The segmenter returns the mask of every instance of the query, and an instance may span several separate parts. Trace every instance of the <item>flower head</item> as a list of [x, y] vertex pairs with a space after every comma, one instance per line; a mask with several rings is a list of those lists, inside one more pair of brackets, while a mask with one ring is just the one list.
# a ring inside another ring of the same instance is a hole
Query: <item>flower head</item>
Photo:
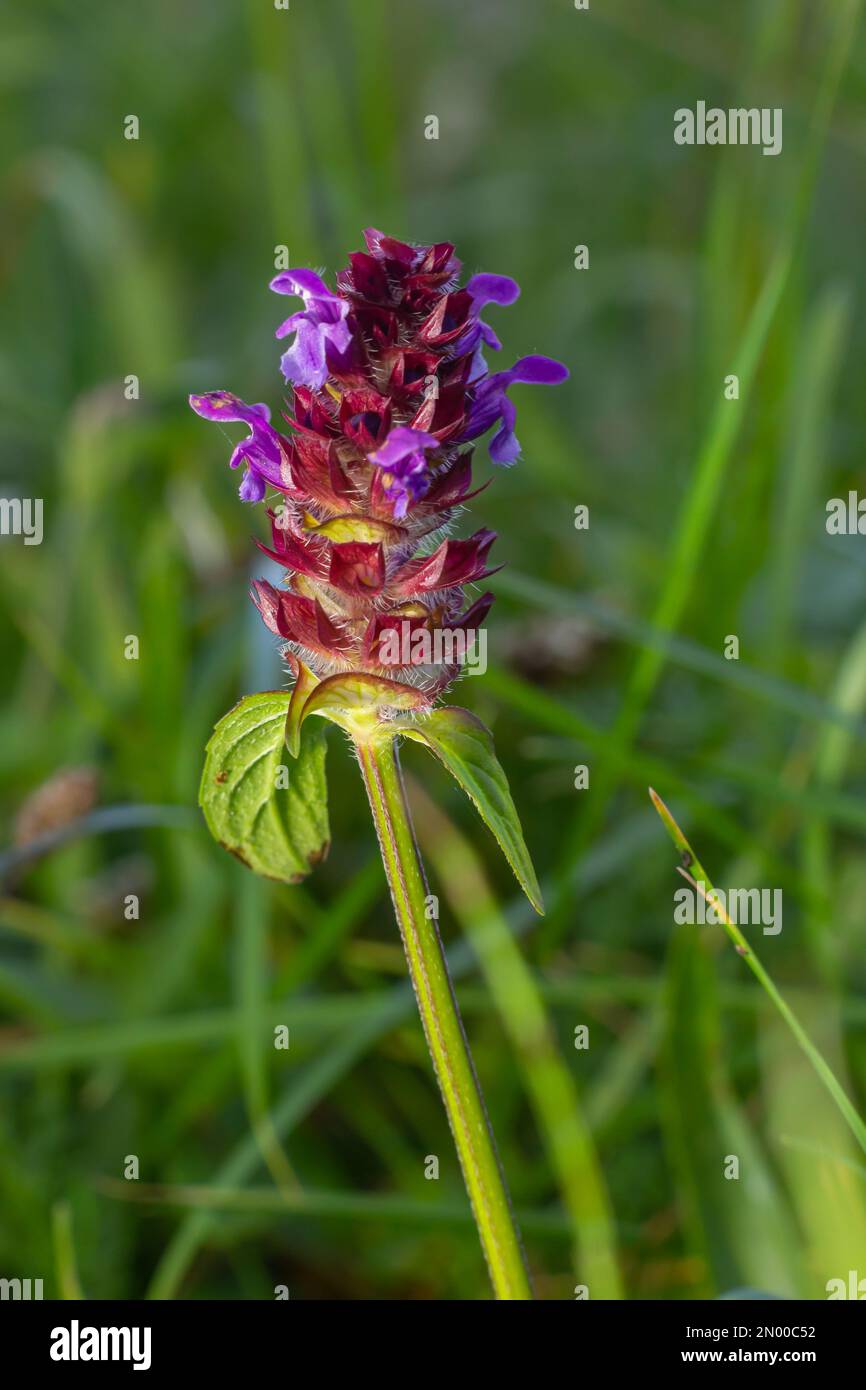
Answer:
[[488, 306], [512, 305], [521, 291], [507, 276], [479, 273], [459, 288], [460, 263], [450, 242], [416, 245], [367, 229], [364, 250], [352, 253], [332, 292], [318, 274], [301, 268], [280, 273], [270, 284], [276, 292], [297, 296], [304, 305], [277, 329], [277, 338], [294, 337], [280, 364], [293, 393], [284, 415], [291, 435], [278, 434], [264, 405], [248, 405], [226, 391], [190, 397], [191, 406], [206, 419], [247, 424], [249, 436], [233, 449], [230, 466], [246, 465], [240, 494], [246, 501], [262, 501], [270, 487], [280, 495], [271, 515], [271, 543], [260, 547], [286, 570], [282, 588], [257, 580], [252, 595], [267, 627], [282, 640], [296, 674], [302, 663], [314, 677], [347, 672], [366, 674], [393, 692], [401, 681], [431, 700], [459, 675], [459, 665], [407, 657], [408, 666], [395, 672], [383, 655], [388, 638], [401, 628], [410, 633], [465, 630], [482, 621], [493, 599], [489, 592], [468, 603], [464, 589], [492, 574], [487, 558], [496, 534], [484, 529], [465, 540], [447, 535], [458, 508], [472, 496], [472, 449], [463, 446], [495, 428], [488, 448], [493, 462], [509, 465], [520, 455], [509, 388], [516, 383], [555, 384], [569, 375], [563, 365], [543, 356], [521, 357], [510, 370], [490, 374], [482, 350], [502, 348], [498, 336], [481, 316]]

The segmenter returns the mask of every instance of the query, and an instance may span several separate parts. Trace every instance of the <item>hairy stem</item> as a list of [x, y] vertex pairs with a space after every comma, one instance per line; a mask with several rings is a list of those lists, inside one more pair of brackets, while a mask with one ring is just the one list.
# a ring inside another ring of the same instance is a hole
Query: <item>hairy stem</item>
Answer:
[[396, 739], [379, 737], [373, 741], [357, 741], [356, 746], [422, 1024], [451, 1129], [496, 1298], [507, 1300], [532, 1298], [523, 1251], [495, 1147], [495, 1143], [448, 972], [435, 914], [428, 911], [428, 889], [414, 834], [399, 765]]

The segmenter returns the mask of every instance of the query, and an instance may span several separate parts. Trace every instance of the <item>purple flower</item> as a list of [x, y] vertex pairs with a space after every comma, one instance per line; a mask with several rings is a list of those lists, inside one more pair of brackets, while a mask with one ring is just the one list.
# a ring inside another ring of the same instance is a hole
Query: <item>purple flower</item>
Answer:
[[425, 450], [439, 447], [439, 440], [432, 434], [403, 425], [393, 427], [379, 449], [368, 455], [369, 461], [383, 469], [388, 476], [386, 484], [386, 495], [395, 500], [394, 515], [398, 519], [405, 516], [410, 500], [415, 501], [426, 493], [429, 483]]
[[472, 311], [473, 321], [455, 346], [455, 355], [461, 356], [473, 350], [475, 354], [468, 378], [470, 382], [477, 380], [487, 372], [487, 365], [483, 355], [483, 345], [498, 351], [502, 345], [495, 331], [479, 317], [482, 308], [489, 303], [505, 306], [514, 303], [520, 294], [520, 288], [516, 281], [506, 276], [487, 273], [480, 273], [470, 278], [465, 287], [472, 299]]
[[250, 427], [250, 435], [235, 447], [230, 459], [230, 467], [237, 468], [242, 462], [247, 466], [239, 491], [240, 496], [244, 501], [259, 502], [264, 497], [267, 485], [282, 486], [283, 482], [281, 467], [284, 457], [284, 451], [277, 433], [269, 423], [270, 411], [266, 404], [247, 405], [234, 394], [224, 391], [215, 391], [199, 395], [190, 395], [189, 402], [195, 412], [206, 419], [222, 422], [244, 422]]
[[281, 339], [292, 333], [296, 334], [294, 342], [281, 358], [281, 368], [287, 381], [314, 389], [322, 388], [328, 376], [327, 348], [331, 348], [335, 354], [344, 354], [351, 345], [352, 335], [346, 321], [350, 307], [347, 301], [332, 293], [318, 275], [308, 269], [296, 269], [283, 272], [270, 281], [270, 288], [278, 293], [297, 296], [303, 299], [305, 307], [285, 320], [276, 331], [276, 338]]
[[520, 445], [514, 432], [517, 410], [506, 394], [511, 383], [557, 384], [567, 379], [569, 370], [562, 364], [542, 355], [531, 355], [519, 359], [510, 370], [492, 374], [477, 382], [461, 441], [478, 438], [497, 422], [500, 426], [488, 445], [491, 459], [501, 465], [511, 465], [520, 455]]

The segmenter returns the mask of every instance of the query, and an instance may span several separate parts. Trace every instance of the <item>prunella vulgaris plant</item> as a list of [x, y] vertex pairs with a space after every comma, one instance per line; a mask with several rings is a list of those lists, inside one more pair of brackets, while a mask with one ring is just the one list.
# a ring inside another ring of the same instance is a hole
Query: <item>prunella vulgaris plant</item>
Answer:
[[354, 252], [331, 288], [311, 269], [286, 270], [270, 286], [301, 304], [275, 331], [286, 346], [279, 366], [290, 390], [279, 429], [265, 404], [248, 405], [226, 390], [190, 396], [192, 408], [206, 419], [247, 428], [229, 461], [242, 471], [240, 497], [268, 507], [270, 543], [256, 542], [285, 572], [281, 584], [257, 579], [251, 595], [266, 626], [280, 641], [292, 688], [248, 696], [219, 722], [208, 745], [200, 800], [214, 837], [258, 873], [295, 883], [325, 854], [329, 843], [323, 719], [339, 726], [350, 736], [361, 768], [423, 1024], [496, 1294], [505, 1299], [531, 1296], [525, 1264], [483, 1102], [453, 994], [403, 788], [397, 745], [405, 738], [427, 745], [466, 791], [499, 842], [532, 905], [541, 910], [540, 892], [508, 787], [487, 728], [470, 712], [441, 702], [470, 660], [494, 595], [477, 589], [489, 576], [494, 533], [482, 526], [466, 537], [453, 533], [469, 501], [482, 490], [473, 480], [473, 453], [483, 438], [492, 463], [509, 467], [520, 457], [512, 386], [561, 383], [566, 367], [542, 355], [522, 356], [507, 370], [491, 371], [486, 356], [502, 347], [485, 314], [516, 299], [520, 288], [507, 276], [477, 273], [460, 286], [461, 266], [450, 243], [416, 246], [368, 229], [365, 250]]

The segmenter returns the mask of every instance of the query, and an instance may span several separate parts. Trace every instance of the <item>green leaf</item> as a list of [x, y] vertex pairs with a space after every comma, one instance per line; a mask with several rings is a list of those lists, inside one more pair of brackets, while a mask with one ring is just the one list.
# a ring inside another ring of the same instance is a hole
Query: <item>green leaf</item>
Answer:
[[318, 721], [303, 727], [295, 761], [286, 758], [285, 733], [290, 696], [286, 691], [269, 691], [247, 696], [218, 722], [208, 744], [198, 800], [214, 838], [259, 875], [290, 883], [300, 882], [325, 855], [329, 847], [324, 729]]
[[484, 821], [495, 836], [517, 879], [535, 910], [541, 915], [544, 911], [540, 888], [524, 839], [519, 819], [504, 772], [496, 757], [492, 734], [479, 719], [466, 710], [456, 707], [440, 707], [417, 722], [395, 721], [387, 725], [388, 729], [427, 745], [467, 793]]

